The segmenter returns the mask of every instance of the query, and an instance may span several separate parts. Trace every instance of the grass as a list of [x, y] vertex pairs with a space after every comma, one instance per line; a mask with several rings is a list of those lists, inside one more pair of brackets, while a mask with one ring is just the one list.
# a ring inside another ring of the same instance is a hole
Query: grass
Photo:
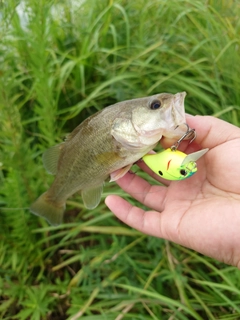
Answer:
[[[240, 7], [237, 1], [227, 0], [192, 1], [188, 0], [110, 1], [28, 0], [18, 2], [11, 0], [0, 2], [0, 214], [0, 318], [5, 319], [84, 319], [88, 320], [155, 319], [240, 319], [240, 271], [175, 244], [144, 235], [123, 225], [110, 213], [102, 201], [99, 207], [89, 212], [83, 206], [79, 195], [69, 199], [64, 224], [56, 228], [50, 227], [44, 220], [30, 214], [28, 210], [29, 204], [48, 187], [53, 179], [44, 171], [40, 156], [44, 150], [62, 140], [64, 136], [88, 116], [108, 105], [120, 101], [161, 92], [172, 92], [187, 91], [186, 108], [187, 113], [214, 115], [239, 126], [240, 122], [240, 80], [239, 76], [240, 54]], [[105, 187], [104, 194], [117, 193], [134, 202], [113, 183]]]

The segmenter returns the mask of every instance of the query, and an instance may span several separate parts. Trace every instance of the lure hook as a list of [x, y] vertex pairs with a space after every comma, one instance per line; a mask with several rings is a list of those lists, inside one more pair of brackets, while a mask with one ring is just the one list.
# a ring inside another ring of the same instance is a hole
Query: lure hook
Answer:
[[[181, 142], [187, 137], [193, 135], [193, 137], [190, 141], [189, 144], [193, 142], [196, 138], [197, 135], [195, 129], [190, 129], [188, 124], [187, 123], [183, 123], [187, 126], [187, 130], [185, 134], [174, 144], [169, 148], [173, 151], [176, 151], [178, 148]], [[180, 126], [176, 126], [176, 128], [174, 129], [176, 129]]]

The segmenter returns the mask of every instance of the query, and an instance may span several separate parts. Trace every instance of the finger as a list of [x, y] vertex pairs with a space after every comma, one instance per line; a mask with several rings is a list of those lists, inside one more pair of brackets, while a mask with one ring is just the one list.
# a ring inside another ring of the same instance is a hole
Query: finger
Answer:
[[153, 186], [146, 181], [140, 177], [132, 173], [127, 173], [121, 178], [116, 181], [121, 188], [128, 193], [134, 198], [145, 205], [146, 206], [155, 210], [163, 211], [161, 210], [163, 210], [165, 195], [166, 197], [167, 188], [163, 186]]
[[203, 148], [213, 148], [230, 140], [233, 140], [240, 137], [240, 129], [237, 127], [229, 123], [214, 117], [210, 116], [191, 116], [187, 115], [186, 119], [189, 126], [196, 130], [197, 136], [195, 142], [199, 144]]
[[130, 204], [120, 197], [111, 195], [106, 198], [105, 203], [114, 214], [121, 220], [128, 225], [138, 230], [143, 233], [153, 236], [169, 240], [219, 260], [239, 267], [239, 258], [240, 254], [239, 249], [239, 234], [237, 226], [240, 224], [238, 205], [235, 201], [231, 202], [233, 206], [230, 216], [229, 211], [224, 209], [228, 206], [225, 199], [221, 199], [219, 205], [219, 210], [216, 210], [216, 203], [206, 198], [203, 206], [198, 202], [192, 208], [192, 212], [188, 211], [188, 206], [180, 210], [168, 212], [170, 214], [160, 213], [153, 211], [145, 211]]
[[139, 208], [132, 205], [125, 200], [118, 196], [114, 195], [106, 196], [105, 202], [109, 209], [122, 221], [126, 224], [142, 232], [153, 236], [166, 238], [166, 235], [162, 233], [160, 229], [161, 223], [161, 213], [154, 211], [149, 211], [145, 212], [145, 211]]
[[[237, 127], [229, 123], [214, 117], [210, 116], [198, 116], [186, 115], [186, 120], [190, 128], [194, 128], [197, 134], [196, 138], [193, 143], [189, 145], [189, 141], [182, 141], [180, 145], [179, 150], [185, 151], [186, 149], [190, 148], [190, 152], [196, 151], [202, 148], [213, 148], [227, 141], [235, 139], [240, 137], [240, 129]], [[165, 148], [169, 147], [177, 141], [163, 137], [161, 140], [161, 145]]]

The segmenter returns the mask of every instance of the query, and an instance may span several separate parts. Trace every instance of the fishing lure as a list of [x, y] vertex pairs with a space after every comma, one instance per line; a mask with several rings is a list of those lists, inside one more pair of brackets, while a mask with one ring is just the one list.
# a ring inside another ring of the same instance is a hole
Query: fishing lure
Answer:
[[158, 175], [165, 179], [170, 180], [182, 180], [187, 178], [191, 176], [197, 172], [197, 166], [196, 161], [204, 155], [209, 149], [204, 149], [190, 154], [188, 155], [181, 151], [177, 150], [180, 144], [186, 137], [190, 135], [194, 135], [190, 143], [196, 138], [196, 134], [194, 129], [189, 130], [189, 127], [186, 123], [187, 127], [187, 131], [172, 147], [165, 150], [161, 152], [154, 154], [146, 154], [142, 159], [150, 169]]
[[142, 158], [148, 167], [158, 175], [168, 180], [182, 180], [187, 178], [191, 176], [197, 172], [197, 166], [196, 161], [206, 153], [209, 149], [204, 149], [188, 155], [178, 150], [173, 149], [169, 148], [162, 152], [155, 154], [147, 154]]

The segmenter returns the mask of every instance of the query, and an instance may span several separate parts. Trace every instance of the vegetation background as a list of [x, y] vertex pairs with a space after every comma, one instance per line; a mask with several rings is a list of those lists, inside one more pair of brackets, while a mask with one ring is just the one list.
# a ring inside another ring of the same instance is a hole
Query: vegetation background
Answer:
[[[45, 149], [59, 142], [83, 120], [98, 110], [118, 101], [150, 95], [160, 92], [172, 92], [187, 91], [186, 112], [193, 114], [213, 115], [240, 126], [240, 2], [232, 0], [140, 0], [136, 1], [118, 0], [84, 1], [58, 0], [0, 0], [0, 223], [0, 319], [83, 319], [87, 320], [156, 319], [240, 319], [240, 271], [169, 242], [141, 234], [118, 221], [102, 202], [95, 210], [89, 211], [84, 208], [80, 197], [76, 195], [68, 201], [64, 224], [56, 228], [50, 227], [46, 221], [31, 214], [28, 210], [29, 204], [49, 186], [53, 178], [44, 171], [41, 155]], [[105, 196], [110, 193], [118, 193], [134, 202], [113, 183], [105, 186]], [[148, 180], [144, 173], [138, 172]]]

